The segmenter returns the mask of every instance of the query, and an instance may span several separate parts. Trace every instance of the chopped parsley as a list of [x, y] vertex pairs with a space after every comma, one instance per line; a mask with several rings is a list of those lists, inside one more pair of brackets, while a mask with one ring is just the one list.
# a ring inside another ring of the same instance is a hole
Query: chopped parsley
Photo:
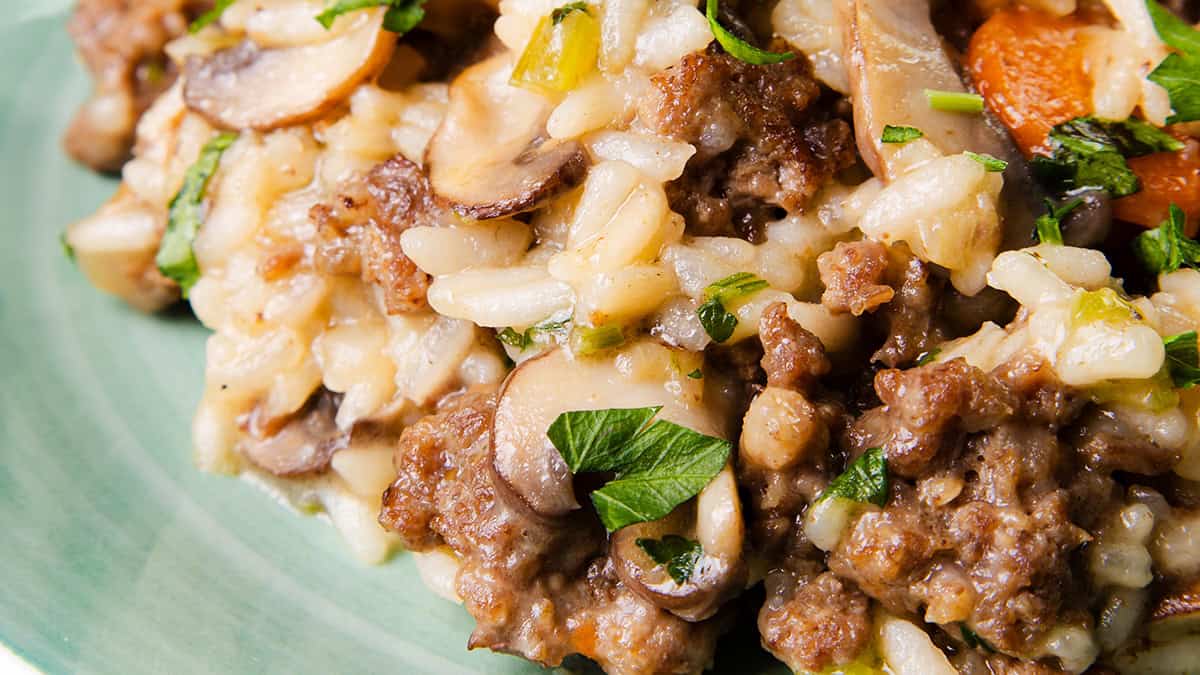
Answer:
[[1165, 338], [1164, 344], [1168, 369], [1175, 386], [1179, 388], [1188, 388], [1200, 383], [1200, 353], [1198, 355], [1197, 332], [1193, 330]]
[[1183, 143], [1149, 123], [1132, 118], [1121, 121], [1102, 120], [1092, 116], [1085, 116], [1054, 126], [1048, 137], [1053, 151], [1048, 155], [1034, 155], [1031, 164], [1035, 174], [1054, 189], [1062, 191], [1089, 187], [1105, 189], [1115, 198], [1137, 193], [1141, 188], [1139, 180], [1125, 159], [1166, 151], [1177, 151], [1183, 148]]
[[756, 65], [767, 65], [779, 63], [793, 59], [796, 55], [791, 52], [777, 53], [764, 50], [756, 47], [739, 38], [720, 24], [717, 17], [718, 0], [706, 0], [706, 16], [711, 30], [716, 40], [727, 53], [744, 62]]
[[940, 347], [935, 347], [928, 351], [920, 354], [915, 363], [916, 366], [923, 366], [934, 362], [938, 356], [942, 351]]
[[666, 571], [677, 585], [682, 585], [688, 581], [696, 564], [704, 553], [700, 542], [687, 539], [680, 535], [665, 535], [662, 539], [638, 538], [635, 542], [654, 562], [665, 567]]
[[221, 16], [236, 0], [216, 0], [214, 7], [210, 10], [202, 14], [198, 17], [190, 24], [188, 29], [189, 33], [194, 34], [217, 21]]
[[984, 101], [981, 95], [965, 92], [960, 92], [925, 89], [924, 91], [928, 104], [932, 109], [945, 112], [964, 113], [981, 113], [984, 108]]
[[844, 472], [832, 480], [828, 486], [818, 497], [817, 501], [835, 497], [841, 498], [856, 502], [873, 504], [883, 507], [887, 502], [889, 491], [888, 475], [886, 457], [881, 447], [875, 447], [867, 450], [859, 457], [849, 464]]
[[571, 319], [556, 320], [552, 318], [529, 327], [524, 332], [519, 332], [508, 326], [496, 336], [503, 343], [521, 351], [525, 350], [537, 343], [537, 336], [563, 332]]
[[731, 451], [731, 444], [725, 440], [709, 436], [664, 420], [649, 423], [662, 407], [645, 408], [590, 410], [563, 413], [549, 427], [547, 434], [573, 474], [592, 472], [615, 472], [615, 478], [591, 493], [591, 500], [603, 524], [609, 532], [637, 523], [658, 520], [701, 491], [724, 467]]
[[698, 368], [686, 374], [689, 379], [703, 379], [703, 372]]
[[977, 153], [966, 150], [964, 154], [983, 165], [986, 171], [991, 172], [1002, 172], [1008, 167], [1008, 162], [985, 153]]
[[736, 273], [709, 285], [705, 290], [705, 301], [697, 310], [698, 317], [707, 334], [716, 342], [724, 342], [731, 337], [737, 325], [737, 317], [727, 310], [727, 304], [731, 301], [754, 293], [767, 287], [769, 283], [750, 273]]
[[573, 337], [575, 352], [581, 355], [590, 355], [620, 346], [625, 342], [624, 332], [621, 326], [616, 324], [606, 324], [594, 327], [580, 327], [575, 330]]
[[586, 2], [571, 2], [553, 10], [551, 14], [551, 20], [554, 25], [560, 24], [571, 12], [580, 11], [590, 15], [590, 11]]
[[167, 226], [155, 258], [156, 264], [161, 274], [179, 283], [184, 299], [200, 276], [200, 270], [194, 254], [193, 243], [202, 223], [202, 208], [208, 184], [218, 168], [222, 154], [237, 138], [237, 134], [226, 132], [215, 136], [203, 147], [197, 160], [187, 169], [182, 186], [169, 205]]
[[1200, 120], [1200, 32], [1153, 0], [1147, 0], [1147, 7], [1160, 38], [1177, 52], [1169, 55], [1146, 77], [1167, 90], [1174, 114], [1167, 119], [1168, 123], [1184, 122]]
[[905, 126], [901, 126], [885, 125], [881, 138], [882, 143], [897, 144], [904, 144], [924, 136], [923, 132], [915, 127]]
[[1185, 235], [1186, 215], [1177, 205], [1171, 203], [1167, 220], [1154, 229], [1139, 234], [1133, 241], [1134, 252], [1149, 273], [1158, 274], [1173, 272], [1181, 267], [1200, 268], [1200, 244]]
[[987, 642], [980, 637], [972, 630], [964, 624], [960, 624], [961, 634], [964, 642], [971, 648], [981, 648], [989, 652], [995, 652], [995, 649]]
[[1047, 211], [1035, 220], [1035, 233], [1039, 242], [1045, 244], [1064, 245], [1061, 229], [1062, 219], [1081, 204], [1083, 203], [1083, 198], [1077, 198], [1057, 207], [1048, 199], [1044, 201]]
[[425, 0], [338, 0], [314, 18], [326, 29], [330, 29], [338, 17], [349, 12], [376, 7], [388, 7], [383, 22], [383, 28], [399, 35], [405, 34], [414, 28], [423, 20], [425, 13], [423, 7]]

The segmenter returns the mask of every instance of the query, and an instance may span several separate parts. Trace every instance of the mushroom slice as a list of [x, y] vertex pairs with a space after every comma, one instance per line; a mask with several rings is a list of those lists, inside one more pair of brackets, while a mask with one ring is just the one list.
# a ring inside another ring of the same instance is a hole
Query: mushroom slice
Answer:
[[[712, 616], [726, 600], [738, 593], [745, 585], [747, 570], [742, 554], [744, 530], [736, 482], [731, 467], [727, 466], [696, 498], [680, 506], [667, 517], [655, 522], [632, 525], [616, 532], [611, 539], [610, 555], [623, 582], [644, 598], [688, 621], [700, 621]], [[637, 543], [639, 539], [661, 539], [673, 535], [698, 542], [702, 550], [687, 578], [681, 583], [670, 576], [664, 565], [659, 564]]]
[[564, 349], [555, 349], [522, 362], [507, 378], [499, 394], [492, 435], [494, 468], [498, 478], [534, 512], [543, 517], [560, 517], [579, 507], [569, 469], [547, 435], [548, 428], [560, 414], [567, 411], [664, 406], [658, 416], [708, 435], [726, 437], [723, 426], [702, 402], [703, 383], [676, 374], [670, 364], [672, 350], [653, 342], [639, 342], [612, 356], [601, 358], [576, 358]]
[[580, 142], [568, 139], [550, 139], [545, 130], [546, 120], [553, 109], [553, 103], [536, 93], [510, 85], [513, 55], [504, 52], [468, 68], [450, 86], [448, 113], [431, 141], [426, 154], [426, 164], [435, 193], [449, 202], [454, 210], [465, 218], [484, 219], [506, 216], [532, 209], [561, 190], [574, 186], [583, 178], [589, 161]]
[[1200, 633], [1200, 579], [1195, 579], [1190, 582], [1178, 585], [1163, 595], [1153, 607], [1150, 618], [1150, 638], [1159, 641], [1169, 641], [1193, 633]]
[[903, 158], [903, 145], [881, 143], [885, 125], [917, 127], [944, 154], [957, 154], [968, 150], [1009, 160], [1004, 187], [1006, 246], [1017, 247], [1031, 242], [1032, 223], [1042, 195], [1018, 150], [1002, 128], [990, 122], [988, 116], [945, 112], [931, 108], [924, 90], [967, 91], [931, 22], [929, 0], [843, 0], [840, 10], [845, 28], [844, 59], [849, 66], [857, 144], [864, 161], [878, 177], [890, 182], [907, 168]]
[[[342, 33], [324, 42], [302, 46], [263, 48], [250, 40], [206, 56], [190, 56], [185, 64], [184, 100], [190, 109], [202, 115], [215, 125], [236, 130], [249, 129], [264, 131], [309, 121], [322, 115], [340, 103], [362, 82], [378, 73], [388, 64], [396, 38], [382, 29], [384, 10], [355, 13], [352, 25]], [[321, 64], [313, 69], [310, 64]]]
[[249, 437], [239, 443], [238, 448], [252, 463], [276, 476], [293, 476], [322, 471], [328, 467], [334, 454], [348, 445], [349, 434], [338, 429], [335, 422], [336, 414], [342, 397], [321, 387], [300, 410], [288, 417], [264, 419], [260, 407], [250, 414]]

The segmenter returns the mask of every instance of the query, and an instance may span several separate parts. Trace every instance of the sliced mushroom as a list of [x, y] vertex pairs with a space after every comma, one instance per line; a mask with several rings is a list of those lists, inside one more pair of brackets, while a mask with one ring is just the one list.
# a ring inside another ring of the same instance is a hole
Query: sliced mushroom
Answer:
[[1170, 641], [1188, 634], [1200, 633], [1200, 578], [1176, 586], [1162, 596], [1153, 606], [1150, 617], [1150, 637], [1157, 641]]
[[395, 35], [382, 29], [384, 9], [358, 12], [342, 21], [355, 21], [348, 30], [324, 42], [302, 46], [263, 48], [250, 40], [205, 56], [190, 56], [185, 64], [184, 98], [189, 108], [205, 117], [215, 125], [236, 130], [245, 129], [268, 130], [309, 121], [322, 115], [342, 102], [359, 84], [378, 73], [387, 65], [395, 44]]
[[[747, 577], [747, 569], [742, 553], [744, 530], [736, 482], [731, 468], [727, 466], [695, 499], [680, 506], [667, 517], [658, 521], [630, 526], [614, 533], [610, 546], [610, 555], [622, 580], [634, 591], [651, 602], [689, 621], [700, 621], [713, 615], [724, 602], [743, 588]], [[637, 543], [638, 539], [662, 539], [670, 534], [699, 542], [703, 550], [691, 573], [683, 583], [679, 583], [669, 575], [664, 565], [657, 564]]]
[[842, 0], [845, 58], [849, 66], [856, 135], [861, 156], [874, 173], [889, 182], [904, 171], [903, 145], [881, 143], [885, 125], [917, 127], [942, 153], [955, 154], [968, 150], [1009, 160], [1003, 196], [1007, 248], [1030, 243], [1033, 221], [1042, 196], [1018, 150], [1000, 126], [989, 121], [989, 116], [938, 111], [928, 104], [925, 89], [958, 92], [967, 91], [930, 20], [930, 0]]
[[561, 190], [574, 186], [583, 178], [589, 161], [580, 142], [568, 139], [549, 139], [544, 125], [554, 106], [552, 102], [538, 94], [509, 84], [513, 59], [511, 54], [503, 52], [469, 68], [451, 84], [447, 115], [432, 139], [426, 154], [426, 164], [435, 193], [449, 202], [457, 213], [466, 217], [484, 219], [506, 216], [532, 209]]
[[509, 376], [500, 391], [493, 431], [493, 464], [498, 477], [534, 512], [545, 517], [560, 517], [580, 506], [573, 489], [572, 475], [545, 432], [561, 413], [568, 411], [663, 405], [660, 417], [709, 435], [726, 437], [724, 426], [702, 403], [703, 384], [680, 375], [673, 377], [670, 362], [671, 350], [652, 342], [640, 342], [606, 358], [577, 358], [560, 348], [522, 362]]
[[277, 476], [292, 476], [321, 471], [328, 467], [334, 454], [348, 445], [349, 434], [338, 429], [335, 420], [341, 397], [321, 387], [298, 412], [284, 418], [265, 418], [258, 409], [251, 413], [248, 425], [249, 436], [238, 444], [239, 451], [255, 465]]

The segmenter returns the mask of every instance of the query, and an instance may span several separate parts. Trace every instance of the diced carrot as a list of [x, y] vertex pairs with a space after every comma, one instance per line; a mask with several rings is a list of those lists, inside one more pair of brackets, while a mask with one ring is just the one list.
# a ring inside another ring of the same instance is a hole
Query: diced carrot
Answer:
[[967, 54], [967, 65], [976, 87], [990, 109], [1008, 127], [1020, 149], [1028, 156], [1044, 149], [1049, 131], [1055, 125], [1090, 113], [1092, 85], [1084, 70], [1082, 40], [1079, 32], [1089, 24], [1075, 17], [1058, 17], [1042, 12], [1020, 9], [1007, 9], [994, 14], [972, 35]]
[[1200, 142], [1188, 138], [1184, 150], [1177, 152], [1165, 152], [1129, 159], [1128, 164], [1138, 176], [1142, 185], [1141, 192], [1114, 201], [1114, 213], [1118, 218], [1151, 228], [1157, 226], [1166, 219], [1169, 205], [1173, 203], [1183, 210], [1187, 216], [1188, 236], [1194, 235], [1200, 225]]

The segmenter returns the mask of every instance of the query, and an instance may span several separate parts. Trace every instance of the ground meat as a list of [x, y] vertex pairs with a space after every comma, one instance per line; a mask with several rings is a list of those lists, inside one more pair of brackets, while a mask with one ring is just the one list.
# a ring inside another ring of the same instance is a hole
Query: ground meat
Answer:
[[838, 243], [834, 249], [820, 255], [817, 260], [820, 276], [825, 288], [820, 302], [836, 313], [849, 313], [859, 316], [891, 301], [896, 290], [883, 283], [888, 262], [887, 248], [881, 244], [870, 240], [849, 243]]
[[1155, 475], [1169, 472], [1180, 460], [1180, 449], [1162, 447], [1115, 413], [1100, 409], [1091, 409], [1073, 431], [1077, 450], [1083, 463], [1089, 467], [1102, 472], [1121, 471], [1144, 475]]
[[823, 671], [832, 664], [847, 663], [859, 654], [871, 641], [872, 633], [869, 599], [855, 587], [826, 572], [796, 583], [784, 581], [779, 574], [767, 578], [768, 598], [759, 616], [758, 623], [764, 647], [781, 659], [794, 671]]
[[157, 96], [172, 84], [177, 74], [176, 68], [163, 53], [166, 43], [184, 34], [192, 20], [211, 7], [211, 0], [80, 0], [67, 26], [85, 64], [95, 80], [95, 90], [91, 98], [78, 111], [64, 137], [64, 147], [75, 159], [97, 171], [117, 172], [130, 155], [136, 122]]
[[445, 212], [432, 193], [427, 177], [418, 165], [398, 155], [373, 168], [366, 176], [344, 185], [340, 196], [331, 204], [319, 204], [311, 210], [310, 217], [317, 226], [321, 241], [314, 256], [315, 265], [323, 273], [337, 275], [361, 275], [364, 281], [378, 285], [383, 290], [387, 313], [396, 314], [424, 309], [429, 279], [402, 251], [399, 238], [403, 231], [416, 225], [436, 225], [446, 217]]
[[472, 648], [483, 647], [517, 654], [548, 666], [558, 665], [569, 654], [580, 653], [595, 660], [609, 673], [698, 673], [710, 662], [722, 622], [716, 619], [691, 624], [647, 602], [623, 584], [606, 553], [606, 534], [593, 514], [581, 510], [561, 519], [539, 518], [500, 482], [491, 466], [490, 429], [495, 407], [494, 395], [488, 392], [469, 392], [447, 398], [435, 413], [404, 430], [394, 456], [398, 477], [385, 493], [379, 522], [399, 534], [407, 547], [420, 551], [447, 544], [462, 561], [456, 588], [477, 624], [469, 643]]
[[807, 389], [820, 377], [828, 373], [832, 368], [820, 340], [790, 317], [785, 303], [780, 302], [768, 306], [761, 315], [759, 330], [764, 352], [761, 364], [766, 373], [768, 386], [800, 390]]
[[912, 362], [947, 338], [946, 331], [940, 320], [940, 303], [945, 287], [945, 280], [930, 278], [928, 266], [910, 253], [905, 246], [893, 246], [889, 251], [888, 282], [895, 290], [893, 299], [878, 312], [885, 322], [887, 337], [872, 359], [891, 367]]
[[715, 44], [706, 51], [690, 54], [652, 80], [659, 94], [641, 115], [659, 132], [696, 145], [699, 152], [689, 161], [683, 176], [666, 186], [672, 209], [684, 215], [690, 234], [737, 236], [753, 241], [762, 239], [764, 222], [801, 208], [834, 173], [855, 163], [855, 154], [851, 128], [844, 120], [831, 118], [826, 106], [818, 105], [822, 92], [806, 59], [798, 58], [784, 63], [762, 66], [749, 64], [726, 54]]

